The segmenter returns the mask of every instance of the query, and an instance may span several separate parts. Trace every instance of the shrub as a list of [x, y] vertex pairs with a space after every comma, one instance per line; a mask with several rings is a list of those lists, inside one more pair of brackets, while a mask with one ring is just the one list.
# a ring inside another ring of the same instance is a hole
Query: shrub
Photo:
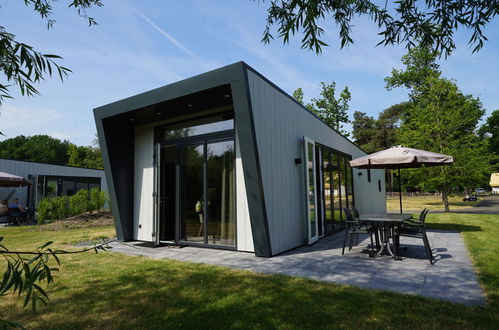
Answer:
[[65, 196], [61, 196], [59, 197], [47, 198], [40, 201], [38, 205], [37, 212], [37, 220], [39, 224], [45, 223], [49, 220], [62, 220], [68, 216], [67, 197]]
[[89, 194], [88, 190], [80, 190], [74, 195], [70, 197], [69, 198], [69, 215], [72, 216], [84, 213], [84, 212], [88, 211], [88, 205], [89, 203], [88, 198]]
[[40, 201], [37, 208], [37, 220], [38, 224], [42, 224], [51, 218], [50, 210], [51, 206], [50, 198], [47, 198]]
[[89, 201], [90, 210], [88, 211], [92, 212], [94, 210], [98, 210], [103, 209], [104, 206], [107, 199], [105, 192], [104, 192], [97, 188], [95, 188], [90, 191], [90, 203]]
[[87, 212], [92, 212], [95, 210], [102, 210], [108, 198], [106, 193], [97, 188], [95, 188], [90, 191], [86, 190], [80, 190], [74, 195], [69, 197], [65, 196], [46, 198], [40, 201], [37, 208], [37, 218], [38, 224], [42, 224], [48, 221], [62, 220], [70, 216], [78, 215]]

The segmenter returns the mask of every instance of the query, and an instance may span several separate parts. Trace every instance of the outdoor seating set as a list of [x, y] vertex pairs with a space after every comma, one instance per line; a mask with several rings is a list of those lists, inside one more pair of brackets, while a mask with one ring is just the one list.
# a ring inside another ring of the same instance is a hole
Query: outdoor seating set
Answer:
[[[369, 256], [374, 257], [386, 254], [390, 255], [397, 260], [403, 259], [399, 256], [400, 248], [400, 237], [409, 237], [422, 239], [427, 257], [432, 265], [434, 260], [425, 229], [425, 220], [429, 209], [425, 208], [420, 214], [419, 218], [414, 218], [409, 214], [360, 214], [356, 208], [345, 208], [344, 213], [346, 217], [346, 224], [345, 235], [342, 252], [343, 255], [348, 241], [350, 251], [355, 243], [357, 246], [360, 234], [369, 235], [370, 239], [370, 249]], [[393, 250], [390, 246], [393, 245]]]
[[20, 225], [24, 224], [29, 221], [32, 217], [29, 211], [24, 212], [20, 212], [19, 208], [11, 208], [9, 207], [7, 211], [0, 213], [0, 219], [1, 219], [5, 220], [1, 222], [3, 222], [10, 225]]

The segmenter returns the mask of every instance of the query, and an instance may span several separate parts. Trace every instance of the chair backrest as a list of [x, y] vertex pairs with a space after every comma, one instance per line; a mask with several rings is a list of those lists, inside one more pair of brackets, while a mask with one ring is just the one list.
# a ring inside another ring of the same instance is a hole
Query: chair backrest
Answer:
[[345, 214], [346, 222], [347, 226], [355, 226], [358, 224], [358, 220], [357, 220], [353, 217], [351, 209], [347, 208], [343, 208], [344, 214]]
[[351, 210], [347, 208], [343, 208], [343, 211], [345, 215], [347, 221], [353, 221], [353, 218]]
[[358, 219], [360, 216], [358, 209], [356, 207], [353, 207], [351, 208], [353, 216], [355, 219]]
[[426, 216], [430, 210], [427, 208], [426, 208], [421, 212], [419, 220], [424, 227]]

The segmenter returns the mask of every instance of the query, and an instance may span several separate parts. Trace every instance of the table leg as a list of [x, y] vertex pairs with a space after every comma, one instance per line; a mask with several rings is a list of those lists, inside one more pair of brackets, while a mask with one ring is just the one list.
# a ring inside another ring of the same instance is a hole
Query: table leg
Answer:
[[381, 247], [377, 254], [376, 255], [380, 256], [384, 254], [384, 253], [387, 248], [387, 243], [388, 237], [384, 227], [380, 227], [379, 230], [381, 243]]

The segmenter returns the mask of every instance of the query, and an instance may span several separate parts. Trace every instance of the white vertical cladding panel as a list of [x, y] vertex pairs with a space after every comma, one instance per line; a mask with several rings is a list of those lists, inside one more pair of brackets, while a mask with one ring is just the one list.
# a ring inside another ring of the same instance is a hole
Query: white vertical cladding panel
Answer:
[[[368, 179], [367, 170], [353, 169], [354, 187], [355, 202], [358, 209], [363, 213], [382, 213], [386, 212], [386, 204], [384, 199], [385, 193], [384, 170], [371, 170], [371, 181], [369, 184]], [[381, 192], [379, 192], [378, 181], [379, 179], [381, 182]], [[362, 175], [358, 176], [360, 172]]]
[[[345, 138], [330, 128], [283, 93], [248, 69], [248, 80], [262, 177], [272, 250], [273, 255], [306, 243], [305, 203], [302, 164], [296, 166], [294, 162], [294, 158], [302, 158], [303, 150], [302, 138], [306, 136], [319, 143], [350, 155], [355, 159], [366, 154]], [[354, 186], [356, 203], [361, 212], [376, 212], [385, 211], [383, 170], [372, 171], [372, 182], [367, 184], [367, 174], [359, 177], [354, 169]], [[382, 192], [378, 192], [378, 179], [382, 184]]]
[[236, 205], [237, 214], [236, 216], [237, 222], [236, 226], [237, 234], [237, 250], [241, 251], [254, 252], [254, 248], [251, 227], [250, 218], [245, 185], [243, 167], [240, 154], [239, 140], [236, 132]]
[[133, 238], [137, 240], [148, 241], [152, 241], [153, 221], [153, 189], [154, 185], [153, 178], [153, 163], [154, 141], [154, 129], [152, 125], [137, 126], [135, 130], [134, 175], [134, 229]]

